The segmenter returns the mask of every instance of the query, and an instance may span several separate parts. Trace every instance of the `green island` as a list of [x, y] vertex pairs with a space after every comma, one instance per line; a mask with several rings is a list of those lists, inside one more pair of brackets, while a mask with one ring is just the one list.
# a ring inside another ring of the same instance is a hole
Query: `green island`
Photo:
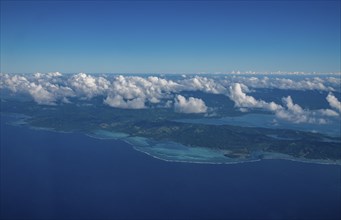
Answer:
[[174, 120], [185, 118], [196, 118], [204, 116], [191, 114], [186, 115], [174, 112], [172, 109], [162, 108], [134, 109], [135, 110], [112, 108], [102, 104], [100, 99], [93, 100], [91, 105], [86, 102], [79, 101], [68, 104], [61, 104], [57, 106], [43, 106], [35, 104], [33, 101], [18, 101], [10, 99], [1, 99], [1, 113], [16, 113], [30, 116], [24, 120], [29, 126], [51, 129], [64, 132], [76, 132], [89, 133], [100, 130], [125, 133], [133, 137], [142, 137], [157, 141], [169, 141], [179, 143], [191, 148], [200, 147], [218, 150], [223, 153], [224, 157], [242, 159], [249, 158], [252, 152], [280, 153], [297, 159], [316, 160], [321, 160], [328, 161], [339, 164], [341, 160], [341, 154], [340, 137], [333, 137], [318, 133], [300, 131], [285, 129], [276, 129], [248, 127], [225, 125], [217, 125], [195, 124], [178, 122]]

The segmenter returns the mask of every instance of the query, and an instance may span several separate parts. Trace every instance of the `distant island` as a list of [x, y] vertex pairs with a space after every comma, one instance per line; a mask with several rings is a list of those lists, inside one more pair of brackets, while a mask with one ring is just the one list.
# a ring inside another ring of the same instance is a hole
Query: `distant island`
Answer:
[[[250, 159], [262, 159], [267, 157], [263, 155], [275, 154], [286, 155], [283, 159], [291, 158], [296, 160], [315, 161], [337, 164], [341, 164], [341, 156], [340, 137], [333, 137], [318, 133], [299, 131], [287, 129], [274, 129], [260, 128], [226, 125], [217, 125], [199, 124], [179, 122], [178, 119], [184, 118], [184, 115], [177, 113], [165, 108], [133, 109], [135, 110], [113, 108], [97, 103], [95, 98], [92, 104], [86, 105], [80, 101], [56, 106], [47, 106], [37, 105], [31, 101], [19, 101], [8, 99], [2, 99], [1, 113], [16, 113], [23, 114], [30, 117], [25, 118], [25, 123], [33, 127], [39, 127], [64, 132], [81, 132], [87, 134], [91, 134], [98, 130], [123, 133], [130, 137], [141, 137], [160, 142], [173, 142], [181, 144], [190, 148], [203, 148], [215, 150], [228, 159], [235, 161], [244, 161]], [[196, 115], [186, 115], [187, 117], [200, 117]]]

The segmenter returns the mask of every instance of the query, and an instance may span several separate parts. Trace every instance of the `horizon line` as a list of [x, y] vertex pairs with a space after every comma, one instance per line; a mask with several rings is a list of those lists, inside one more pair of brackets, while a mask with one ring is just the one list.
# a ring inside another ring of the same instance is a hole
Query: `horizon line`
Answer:
[[124, 74], [122, 75], [133, 74], [141, 75], [150, 74], [160, 74], [181, 75], [197, 75], [195, 74], [202, 75], [210, 74], [213, 75], [267, 75], [341, 75], [341, 71], [322, 72], [308, 71], [310, 72], [300, 71], [241, 71], [237, 70], [239, 71], [217, 72], [88, 72], [84, 71], [74, 72], [69, 72], [51, 71], [41, 72], [43, 71], [27, 72], [1, 72], [0, 70], [0, 74], [26, 74], [47, 73], [51, 73], [72, 74], [77, 74], [81, 73], [90, 74]]

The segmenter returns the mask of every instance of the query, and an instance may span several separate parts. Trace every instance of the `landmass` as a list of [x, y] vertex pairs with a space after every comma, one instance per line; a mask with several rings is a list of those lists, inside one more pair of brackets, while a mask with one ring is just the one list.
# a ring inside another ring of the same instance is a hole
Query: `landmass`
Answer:
[[[191, 148], [202, 148], [213, 149], [221, 152], [224, 157], [241, 160], [250, 158], [255, 152], [274, 153], [286, 155], [297, 159], [327, 161], [335, 163], [340, 163], [341, 159], [341, 146], [340, 137], [334, 137], [323, 134], [317, 133], [285, 129], [274, 129], [249, 127], [226, 125], [216, 125], [185, 123], [177, 121], [185, 116], [165, 108], [159, 108], [137, 109], [132, 110], [126, 109], [111, 108], [99, 103], [102, 101], [95, 99], [91, 105], [86, 105], [81, 101], [55, 106], [45, 106], [37, 105], [32, 101], [20, 101], [8, 99], [2, 99], [1, 113], [18, 113], [30, 116], [25, 118], [25, 122], [31, 126], [52, 129], [58, 131], [91, 133], [97, 130], [102, 130], [110, 132], [117, 132], [124, 133], [132, 137], [142, 137], [157, 141], [165, 141], [178, 143]], [[185, 115], [192, 118], [203, 117], [202, 115]], [[261, 153], [258, 159], [262, 159]]]

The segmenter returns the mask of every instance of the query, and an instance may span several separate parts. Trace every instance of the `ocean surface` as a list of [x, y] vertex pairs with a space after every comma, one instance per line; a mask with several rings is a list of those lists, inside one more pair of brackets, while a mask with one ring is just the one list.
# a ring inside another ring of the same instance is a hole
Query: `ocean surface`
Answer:
[[201, 164], [170, 162], [163, 161], [134, 150], [132, 146], [120, 140], [106, 139], [98, 139], [78, 133], [59, 133], [51, 131], [30, 129], [24, 126], [9, 126], [7, 117], [1, 117], [1, 219], [72, 219], [200, 219], [341, 219], [341, 166], [304, 163], [285, 160], [266, 160], [255, 162], [232, 164]]

